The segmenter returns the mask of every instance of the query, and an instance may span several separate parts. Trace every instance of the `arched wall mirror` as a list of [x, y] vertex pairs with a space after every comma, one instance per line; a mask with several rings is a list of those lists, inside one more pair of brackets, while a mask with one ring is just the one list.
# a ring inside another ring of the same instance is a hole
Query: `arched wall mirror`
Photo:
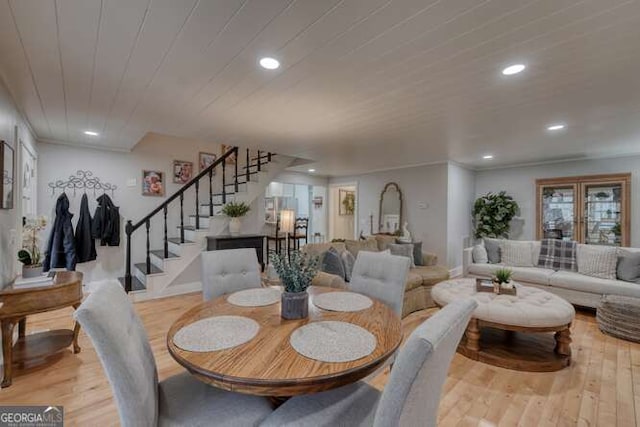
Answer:
[[386, 184], [381, 194], [380, 200], [379, 219], [379, 232], [392, 234], [399, 231], [403, 220], [402, 215], [402, 194], [399, 186], [395, 183], [391, 182]]

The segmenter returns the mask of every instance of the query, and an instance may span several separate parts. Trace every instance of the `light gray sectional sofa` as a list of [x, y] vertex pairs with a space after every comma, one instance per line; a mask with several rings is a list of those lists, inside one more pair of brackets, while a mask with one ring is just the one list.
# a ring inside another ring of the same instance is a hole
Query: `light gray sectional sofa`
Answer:
[[[624, 275], [627, 280], [620, 280], [620, 257], [626, 257], [626, 264], [631, 258], [635, 264], [640, 258], [640, 249], [634, 248], [623, 248], [613, 249], [607, 246], [583, 245], [577, 244], [582, 250], [577, 250], [578, 271], [571, 271], [538, 267], [541, 241], [517, 241], [520, 251], [520, 255], [515, 263], [505, 262], [502, 258], [498, 263], [494, 252], [493, 259], [494, 263], [488, 262], [478, 246], [464, 249], [463, 266], [465, 277], [491, 278], [497, 269], [506, 267], [512, 270], [514, 280], [519, 283], [544, 289], [562, 297], [573, 304], [586, 307], [597, 308], [605, 295], [615, 295], [640, 298], [640, 278], [629, 277], [628, 271]], [[598, 271], [593, 272], [594, 267], [604, 269], [600, 265], [601, 258], [594, 261], [593, 254], [599, 251], [609, 253], [609, 267], [611, 263], [611, 251], [615, 251], [614, 269], [613, 274], [602, 274]], [[504, 246], [516, 241], [499, 240], [500, 252], [504, 251]], [[530, 245], [530, 263], [526, 258], [526, 244]], [[635, 272], [631, 275], [639, 273], [640, 266], [634, 264]], [[581, 253], [585, 259], [579, 260]], [[486, 239], [494, 240], [493, 245], [497, 239]]]

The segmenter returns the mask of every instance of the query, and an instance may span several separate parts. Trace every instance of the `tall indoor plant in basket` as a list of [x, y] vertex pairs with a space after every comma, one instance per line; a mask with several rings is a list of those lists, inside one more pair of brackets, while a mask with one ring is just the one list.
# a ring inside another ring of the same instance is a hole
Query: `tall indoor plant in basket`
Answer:
[[281, 298], [281, 316], [285, 319], [300, 319], [308, 317], [308, 296], [307, 289], [311, 284], [312, 279], [317, 274], [319, 262], [318, 258], [296, 251], [289, 256], [282, 254], [273, 253], [270, 258], [272, 264], [281, 281], [284, 288]]
[[240, 218], [247, 214], [250, 210], [250, 207], [246, 203], [242, 202], [229, 202], [223, 206], [222, 211], [223, 214], [231, 218], [229, 225], [229, 232], [232, 234], [239, 234], [241, 229], [241, 223]]

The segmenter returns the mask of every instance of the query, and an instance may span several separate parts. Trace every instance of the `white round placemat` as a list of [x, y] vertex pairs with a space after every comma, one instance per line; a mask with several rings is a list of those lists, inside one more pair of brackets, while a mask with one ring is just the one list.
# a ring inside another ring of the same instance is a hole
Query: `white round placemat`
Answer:
[[219, 316], [211, 317], [197, 321], [182, 328], [174, 335], [173, 341], [176, 346], [184, 350], [195, 352], [205, 352], [216, 351], [231, 348], [245, 343], [252, 339], [259, 332], [259, 324], [252, 319], [240, 316], [223, 315], [225, 316]]
[[312, 359], [325, 362], [346, 362], [356, 360], [369, 355], [375, 350], [377, 343], [376, 337], [364, 328], [350, 323], [338, 321], [320, 321], [307, 324], [297, 329], [291, 334], [290, 341], [291, 346], [300, 354]]
[[314, 295], [312, 301], [314, 305], [322, 309], [326, 310], [342, 312], [351, 312], [363, 310], [369, 308], [373, 305], [373, 301], [369, 298], [367, 296], [352, 292], [327, 292], [319, 295]]
[[232, 293], [227, 299], [228, 302], [234, 305], [248, 307], [254, 307], [270, 305], [280, 301], [281, 295], [280, 290], [272, 288], [256, 288], [254, 289], [248, 289]]

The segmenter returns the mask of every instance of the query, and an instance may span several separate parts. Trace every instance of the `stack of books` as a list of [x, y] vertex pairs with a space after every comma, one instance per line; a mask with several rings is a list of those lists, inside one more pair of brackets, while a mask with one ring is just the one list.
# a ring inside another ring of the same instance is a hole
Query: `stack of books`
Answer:
[[49, 275], [42, 275], [38, 276], [29, 278], [20, 278], [16, 279], [13, 285], [14, 289], [30, 288], [35, 287], [47, 286], [53, 284], [53, 277], [49, 277]]

